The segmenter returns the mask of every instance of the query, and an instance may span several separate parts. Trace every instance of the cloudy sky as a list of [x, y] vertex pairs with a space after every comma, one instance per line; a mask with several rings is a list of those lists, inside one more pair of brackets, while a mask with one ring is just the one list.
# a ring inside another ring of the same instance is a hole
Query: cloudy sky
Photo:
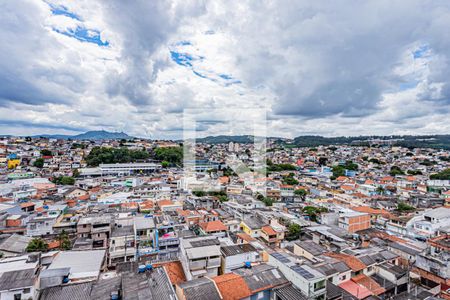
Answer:
[[[74, 134], [90, 130], [124, 131], [131, 135], [155, 138], [178, 138], [182, 136], [184, 116], [203, 110], [198, 135], [251, 133], [251, 123], [261, 116], [250, 112], [265, 110], [268, 135], [291, 137], [306, 134], [335, 135], [450, 134], [450, 2], [446, 0], [420, 1], [409, 0], [339, 1], [153, 1], [80, 1], [0, 0], [0, 134], [16, 134], [25, 135], [51, 133]], [[223, 115], [234, 115], [232, 110], [249, 112], [245, 121], [237, 126], [223, 120]]]

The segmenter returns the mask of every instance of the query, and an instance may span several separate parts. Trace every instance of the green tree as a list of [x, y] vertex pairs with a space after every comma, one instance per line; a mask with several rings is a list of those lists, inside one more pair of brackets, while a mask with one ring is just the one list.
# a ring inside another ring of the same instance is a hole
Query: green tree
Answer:
[[369, 162], [376, 164], [380, 164], [380, 160], [376, 158], [372, 158], [368, 160], [370, 161]]
[[264, 197], [261, 201], [267, 206], [272, 206], [274, 202], [274, 200], [272, 198], [268, 197]]
[[299, 182], [294, 178], [290, 176], [289, 176], [282, 178], [282, 182], [287, 185], [297, 185]]
[[408, 169], [407, 174], [412, 175], [422, 175], [422, 171], [418, 170], [409, 170]]
[[75, 178], [68, 176], [60, 176], [58, 177], [54, 177], [52, 181], [56, 184], [65, 185], [74, 185], [75, 183]]
[[41, 151], [41, 155], [44, 156], [52, 156], [52, 152], [50, 150], [46, 149], [42, 149]]
[[301, 231], [301, 226], [295, 223], [291, 223], [288, 228], [288, 231], [286, 235], [286, 240], [290, 241], [295, 240], [299, 238]]
[[296, 166], [295, 166], [291, 164], [275, 164], [271, 163], [273, 164], [268, 165], [268, 171], [273, 172], [287, 171], [291, 170], [293, 171], [297, 169]]
[[162, 168], [168, 168], [170, 164], [168, 161], [162, 161], [161, 164]]
[[48, 245], [45, 240], [44, 240], [41, 238], [33, 238], [29, 243], [26, 248], [26, 251], [29, 252], [33, 252], [40, 251], [42, 252], [47, 250], [48, 249]]
[[381, 186], [378, 186], [376, 190], [376, 191], [379, 195], [383, 195], [385, 193], [385, 189]]
[[319, 166], [325, 166], [328, 160], [328, 158], [326, 157], [320, 157], [319, 160]]
[[156, 148], [154, 151], [154, 158], [159, 161], [167, 161], [173, 164], [180, 165], [182, 164], [183, 158], [183, 148], [181, 147], [168, 147], [164, 148]]
[[406, 212], [415, 210], [415, 208], [413, 206], [409, 205], [404, 202], [399, 202], [397, 206], [397, 210], [401, 212]]
[[192, 193], [193, 195], [198, 197], [202, 197], [206, 196], [206, 192], [204, 191], [198, 190], [194, 190], [196, 191], [192, 191]]
[[307, 193], [308, 192], [304, 189], [298, 189], [294, 191], [294, 194], [298, 197], [299, 197], [304, 201], [306, 197]]
[[39, 168], [43, 168], [44, 164], [44, 160], [43, 158], [39, 158], [35, 160], [33, 164], [33, 166]]
[[75, 178], [80, 176], [79, 170], [78, 169], [74, 169], [72, 172], [72, 177], [74, 177]]
[[218, 195], [217, 197], [221, 203], [226, 202], [228, 201], [228, 197], [224, 195]]
[[430, 175], [430, 179], [437, 180], [450, 180], [450, 168], [448, 168], [438, 173]]
[[58, 235], [58, 239], [60, 243], [60, 249], [63, 250], [70, 250], [71, 248], [71, 243], [69, 238], [67, 234], [64, 231]]
[[133, 162], [141, 160], [145, 160], [149, 158], [150, 154], [144, 150], [130, 150], [126, 148], [116, 148], [98, 147], [94, 147], [86, 157], [85, 160], [89, 166], [97, 166], [103, 163], [126, 163]]
[[308, 217], [309, 215], [310, 220], [316, 222], [318, 221], [318, 216], [323, 212], [328, 212], [328, 209], [324, 207], [307, 206], [303, 208], [303, 213], [305, 213]]
[[389, 174], [392, 176], [400, 175], [404, 175], [404, 173], [401, 169], [400, 167], [394, 165], [394, 166], [391, 167]]

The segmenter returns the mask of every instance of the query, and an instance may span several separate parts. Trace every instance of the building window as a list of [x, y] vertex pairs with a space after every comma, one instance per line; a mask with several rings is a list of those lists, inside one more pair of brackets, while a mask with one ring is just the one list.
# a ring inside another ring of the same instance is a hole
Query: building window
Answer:
[[314, 283], [314, 291], [315, 291], [325, 288], [325, 281], [324, 280]]
[[30, 288], [27, 288], [23, 289], [23, 294], [29, 294], [30, 292]]

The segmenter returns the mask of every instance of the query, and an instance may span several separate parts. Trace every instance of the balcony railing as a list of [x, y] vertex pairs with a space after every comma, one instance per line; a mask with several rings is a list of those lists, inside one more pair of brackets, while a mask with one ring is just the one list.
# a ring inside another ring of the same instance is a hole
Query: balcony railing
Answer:
[[221, 259], [219, 258], [215, 258], [213, 259], [209, 259], [208, 262], [208, 268], [220, 267], [221, 263]]
[[160, 246], [177, 245], [179, 244], [179, 239], [177, 238], [172, 238], [170, 239], [161, 239], [159, 240], [159, 244]]
[[206, 268], [206, 260], [201, 260], [197, 261], [191, 261], [189, 262], [189, 266], [190, 270], [198, 270]]

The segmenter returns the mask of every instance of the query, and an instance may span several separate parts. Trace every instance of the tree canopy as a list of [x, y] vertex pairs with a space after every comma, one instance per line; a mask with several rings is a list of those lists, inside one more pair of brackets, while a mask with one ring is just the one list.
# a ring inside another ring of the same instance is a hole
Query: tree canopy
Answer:
[[44, 164], [44, 159], [42, 158], [38, 158], [38, 160], [37, 158], [33, 164], [33, 166], [39, 168], [43, 168]]
[[412, 211], [416, 209], [413, 206], [409, 205], [404, 202], [400, 202], [399, 204], [398, 202], [397, 209], [398, 211], [403, 212]]
[[394, 165], [394, 166], [391, 167], [389, 175], [390, 174], [392, 176], [400, 175], [404, 175], [404, 173], [401, 169], [400, 167]]
[[288, 231], [285, 238], [289, 241], [295, 240], [299, 238], [301, 231], [301, 226], [295, 223], [291, 223], [288, 228]]
[[41, 238], [33, 238], [29, 243], [26, 248], [27, 253], [28, 252], [45, 251], [48, 249], [48, 245], [46, 241]]
[[89, 166], [97, 166], [103, 163], [124, 163], [135, 162], [135, 161], [148, 159], [150, 155], [147, 151], [143, 150], [131, 150], [127, 148], [118, 148], [98, 147], [94, 147], [87, 156], [85, 160]]
[[75, 178], [68, 176], [60, 176], [58, 177], [54, 177], [52, 181], [56, 184], [63, 185], [74, 185], [75, 183]]
[[41, 155], [44, 156], [52, 156], [52, 152], [50, 150], [46, 149], [42, 149], [41, 151]]
[[450, 180], [450, 168], [448, 169], [446, 169], [438, 173], [430, 175], [430, 179], [436, 180]]
[[183, 158], [183, 148], [181, 147], [167, 147], [163, 148], [156, 148], [154, 151], [154, 158], [159, 161], [165, 161], [173, 164], [180, 165], [182, 164]]

